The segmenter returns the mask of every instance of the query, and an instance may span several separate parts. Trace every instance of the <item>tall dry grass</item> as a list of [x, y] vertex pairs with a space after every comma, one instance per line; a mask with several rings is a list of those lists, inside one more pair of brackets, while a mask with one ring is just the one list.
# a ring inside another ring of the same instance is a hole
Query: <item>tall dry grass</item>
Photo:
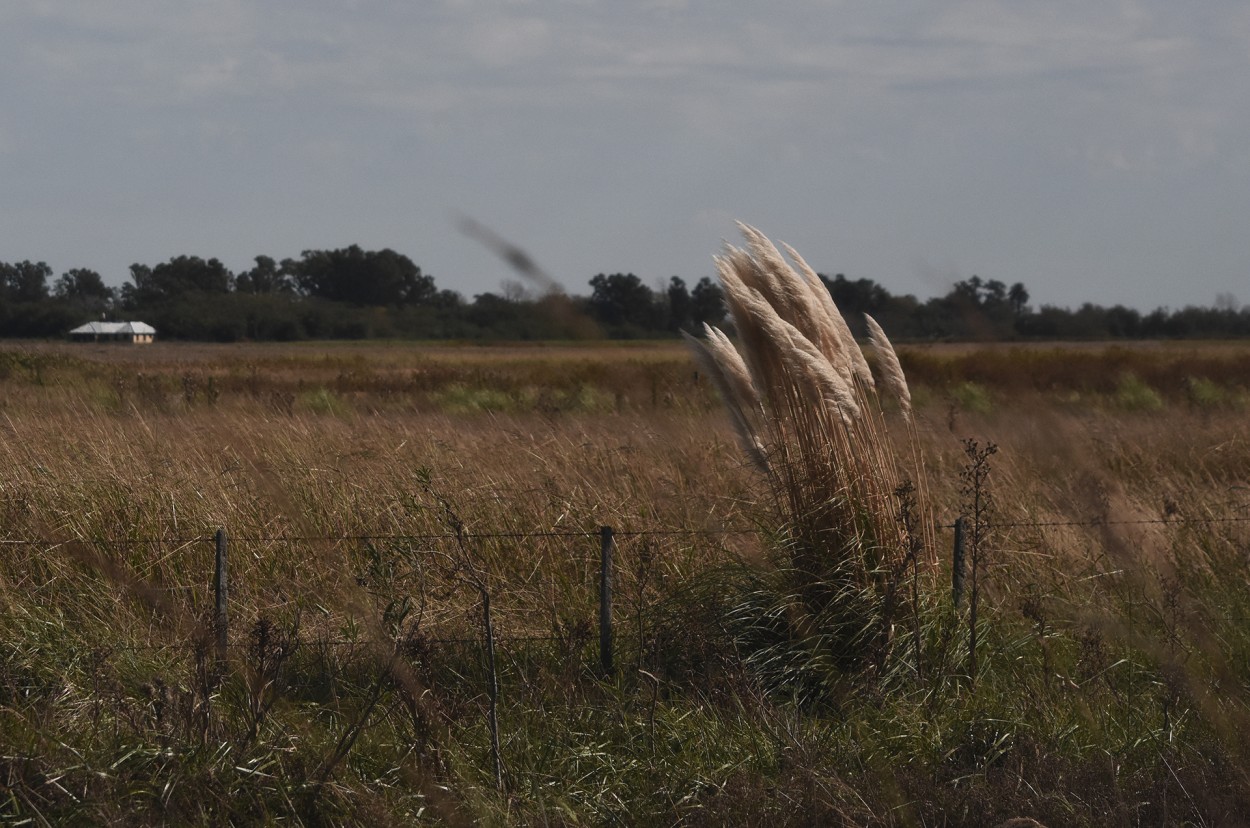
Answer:
[[[87, 352], [53, 344], [0, 347], [0, 541], [0, 596], [0, 822], [43, 824], [249, 824], [592, 823], [787, 824], [800, 817], [829, 824], [990, 824], [1026, 814], [1051, 825], [1235, 824], [1250, 805], [1250, 631], [1246, 563], [1250, 540], [1250, 444], [1242, 402], [1245, 351], [1182, 359], [1133, 351], [1133, 371], [1163, 396], [1163, 408], [1130, 411], [1115, 401], [1119, 353], [1014, 350], [958, 353], [900, 348], [935, 518], [949, 526], [960, 505], [961, 437], [992, 440], [995, 502], [984, 581], [983, 648], [975, 694], [956, 679], [959, 651], [943, 665], [941, 626], [923, 629], [926, 673], [841, 695], [836, 713], [759, 692], [761, 675], [810, 682], [837, 643], [803, 602], [776, 505], [705, 379], [695, 382], [685, 347], [431, 351], [415, 346], [348, 346]], [[475, 595], [446, 577], [450, 541], [315, 537], [446, 532], [443, 512], [427, 485], [475, 532], [513, 533], [492, 542], [469, 540], [474, 565], [489, 568], [499, 645], [501, 747], [510, 791], [496, 793], [483, 711], [486, 684]], [[231, 532], [231, 667], [216, 689], [201, 672], [195, 638], [211, 602], [212, 547], [204, 539], [223, 522]], [[603, 680], [594, 645], [599, 524], [617, 527], [617, 679]], [[908, 427], [889, 390], [882, 354], [871, 360], [900, 471], [910, 472]], [[1191, 375], [1215, 382], [1219, 396], [1187, 397], [1178, 380]], [[975, 381], [991, 404], [960, 407], [956, 387]], [[890, 653], [905, 667], [911, 647], [904, 613]], [[770, 549], [778, 566], [724, 567], [727, 556], [756, 562]], [[698, 535], [755, 522], [762, 534]], [[589, 536], [543, 538], [537, 528], [585, 530]], [[938, 550], [949, 555], [951, 532], [939, 531]], [[682, 530], [675, 535], [630, 535], [629, 530]], [[761, 459], [777, 463], [761, 430]]]
[[[871, 320], [872, 340], [884, 388], [901, 415], [891, 426], [868, 361], [814, 270], [789, 246], [788, 259], [758, 230], [741, 224], [746, 248], [729, 247], [715, 259], [739, 345], [736, 349], [725, 332], [707, 327], [705, 340], [689, 338], [699, 361], [721, 392], [742, 448], [766, 479], [781, 520], [780, 539], [799, 600], [789, 603], [790, 627], [817, 636], [832, 628], [836, 631], [828, 644], [836, 661], [857, 665], [874, 650], [879, 658], [904, 607], [899, 599], [906, 582], [931, 562], [933, 549], [923, 468], [911, 414], [911, 396], [897, 356], [885, 333]], [[923, 537], [908, 537], [909, 528]]]

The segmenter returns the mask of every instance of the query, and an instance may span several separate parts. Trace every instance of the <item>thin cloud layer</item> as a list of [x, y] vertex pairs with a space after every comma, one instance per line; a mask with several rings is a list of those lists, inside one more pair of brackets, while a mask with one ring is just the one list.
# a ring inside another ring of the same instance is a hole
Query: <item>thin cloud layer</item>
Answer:
[[[309, 3], [10, 0], [0, 11], [0, 171], [0, 260], [42, 258], [59, 270], [92, 265], [119, 282], [128, 264], [184, 253], [215, 255], [240, 268], [256, 254], [291, 255], [306, 247], [353, 243], [401, 248], [446, 286], [472, 295], [509, 278], [498, 261], [454, 231], [455, 215], [474, 215], [535, 253], [575, 293], [598, 271], [631, 270], [649, 280], [708, 275], [710, 253], [733, 226], [710, 227], [709, 215], [742, 217], [803, 249], [818, 268], [878, 279], [894, 290], [931, 294], [944, 289], [933, 273], [1024, 281], [1042, 302], [1206, 303], [1245, 282], [1250, 246], [1228, 217], [1245, 214], [1250, 190], [1250, 11], [1231, 1], [1184, 8], [1161, 2], [1014, 4], [990, 1], [879, 4], [654, 2], [624, 7], [594, 0], [561, 2]], [[1173, 278], [1181, 267], [1195, 275], [1182, 285]]]

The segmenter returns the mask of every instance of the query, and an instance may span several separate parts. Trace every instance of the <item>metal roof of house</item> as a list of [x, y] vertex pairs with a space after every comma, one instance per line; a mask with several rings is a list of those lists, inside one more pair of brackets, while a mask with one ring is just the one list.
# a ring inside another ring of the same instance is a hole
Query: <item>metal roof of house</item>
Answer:
[[93, 321], [71, 330], [69, 334], [96, 335], [121, 335], [125, 334], [146, 335], [154, 335], [157, 331], [151, 326], [141, 321], [110, 322]]

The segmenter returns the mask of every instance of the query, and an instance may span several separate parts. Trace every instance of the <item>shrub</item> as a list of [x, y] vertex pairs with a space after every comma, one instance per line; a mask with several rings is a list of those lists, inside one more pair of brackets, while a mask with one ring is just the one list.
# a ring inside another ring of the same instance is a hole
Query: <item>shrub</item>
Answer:
[[516, 407], [516, 402], [511, 395], [502, 390], [484, 387], [472, 387], [457, 382], [431, 397], [443, 412], [454, 414], [487, 411], [510, 411]]
[[1188, 399], [1193, 406], [1200, 409], [1210, 409], [1225, 406], [1230, 400], [1230, 395], [1218, 384], [1204, 377], [1187, 377], [1185, 383]]
[[[778, 515], [775, 573], [744, 592], [742, 606], [729, 617], [740, 630], [748, 661], [775, 666], [784, 675], [796, 675], [796, 662], [840, 675], [886, 661], [893, 629], [905, 613], [918, 614], [919, 591], [912, 589], [910, 609], [901, 600], [932, 544], [928, 543], [924, 480], [917, 468], [906, 468], [917, 457], [909, 391], [895, 352], [879, 325], [868, 319], [884, 390], [897, 400], [908, 438], [907, 450], [899, 454], [892, 440], [868, 363], [820, 279], [793, 249], [786, 248], [792, 266], [760, 232], [742, 225], [748, 249], [729, 248], [715, 261], [739, 342], [737, 349], [723, 332], [705, 325], [706, 340], [690, 340], [705, 371], [719, 387], [743, 449], [768, 483]], [[903, 492], [910, 492], [908, 524], [921, 536], [912, 538], [899, 519]]]
[[1114, 399], [1117, 406], [1127, 411], [1158, 411], [1164, 407], [1163, 400], [1157, 392], [1133, 373], [1126, 373], [1121, 376], [1115, 392]]
[[329, 389], [322, 387], [300, 395], [300, 401], [311, 411], [316, 414], [334, 416], [344, 416], [350, 412], [350, 407], [346, 401]]
[[992, 408], [991, 398], [988, 390], [981, 384], [969, 381], [961, 383], [950, 391], [956, 405], [963, 410], [979, 414], [988, 414]]

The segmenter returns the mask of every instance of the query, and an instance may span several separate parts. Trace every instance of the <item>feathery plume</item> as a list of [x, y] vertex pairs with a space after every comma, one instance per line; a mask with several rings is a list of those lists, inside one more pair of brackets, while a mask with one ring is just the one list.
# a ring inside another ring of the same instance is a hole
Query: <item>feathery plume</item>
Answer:
[[696, 358], [704, 372], [711, 378], [727, 408], [740, 446], [757, 468], [766, 473], [770, 472], [765, 448], [753, 423], [753, 408], [758, 408], [759, 402], [741, 359], [731, 345], [734, 358], [729, 358], [718, 345], [709, 344], [715, 340], [711, 337], [706, 341], [702, 341], [683, 331], [683, 336], [695, 351]]
[[870, 336], [870, 341], [879, 358], [882, 375], [886, 385], [896, 396], [904, 417], [909, 420], [911, 416], [911, 395], [897, 353], [881, 327], [871, 315], [865, 314]]
[[867, 362], [843, 316], [833, 301], [828, 289], [813, 268], [791, 246], [782, 244], [786, 251], [808, 284], [810, 289], [821, 305], [826, 317], [832, 325], [836, 336], [851, 363], [851, 369], [855, 377], [869, 388], [874, 387], [874, 380]]

